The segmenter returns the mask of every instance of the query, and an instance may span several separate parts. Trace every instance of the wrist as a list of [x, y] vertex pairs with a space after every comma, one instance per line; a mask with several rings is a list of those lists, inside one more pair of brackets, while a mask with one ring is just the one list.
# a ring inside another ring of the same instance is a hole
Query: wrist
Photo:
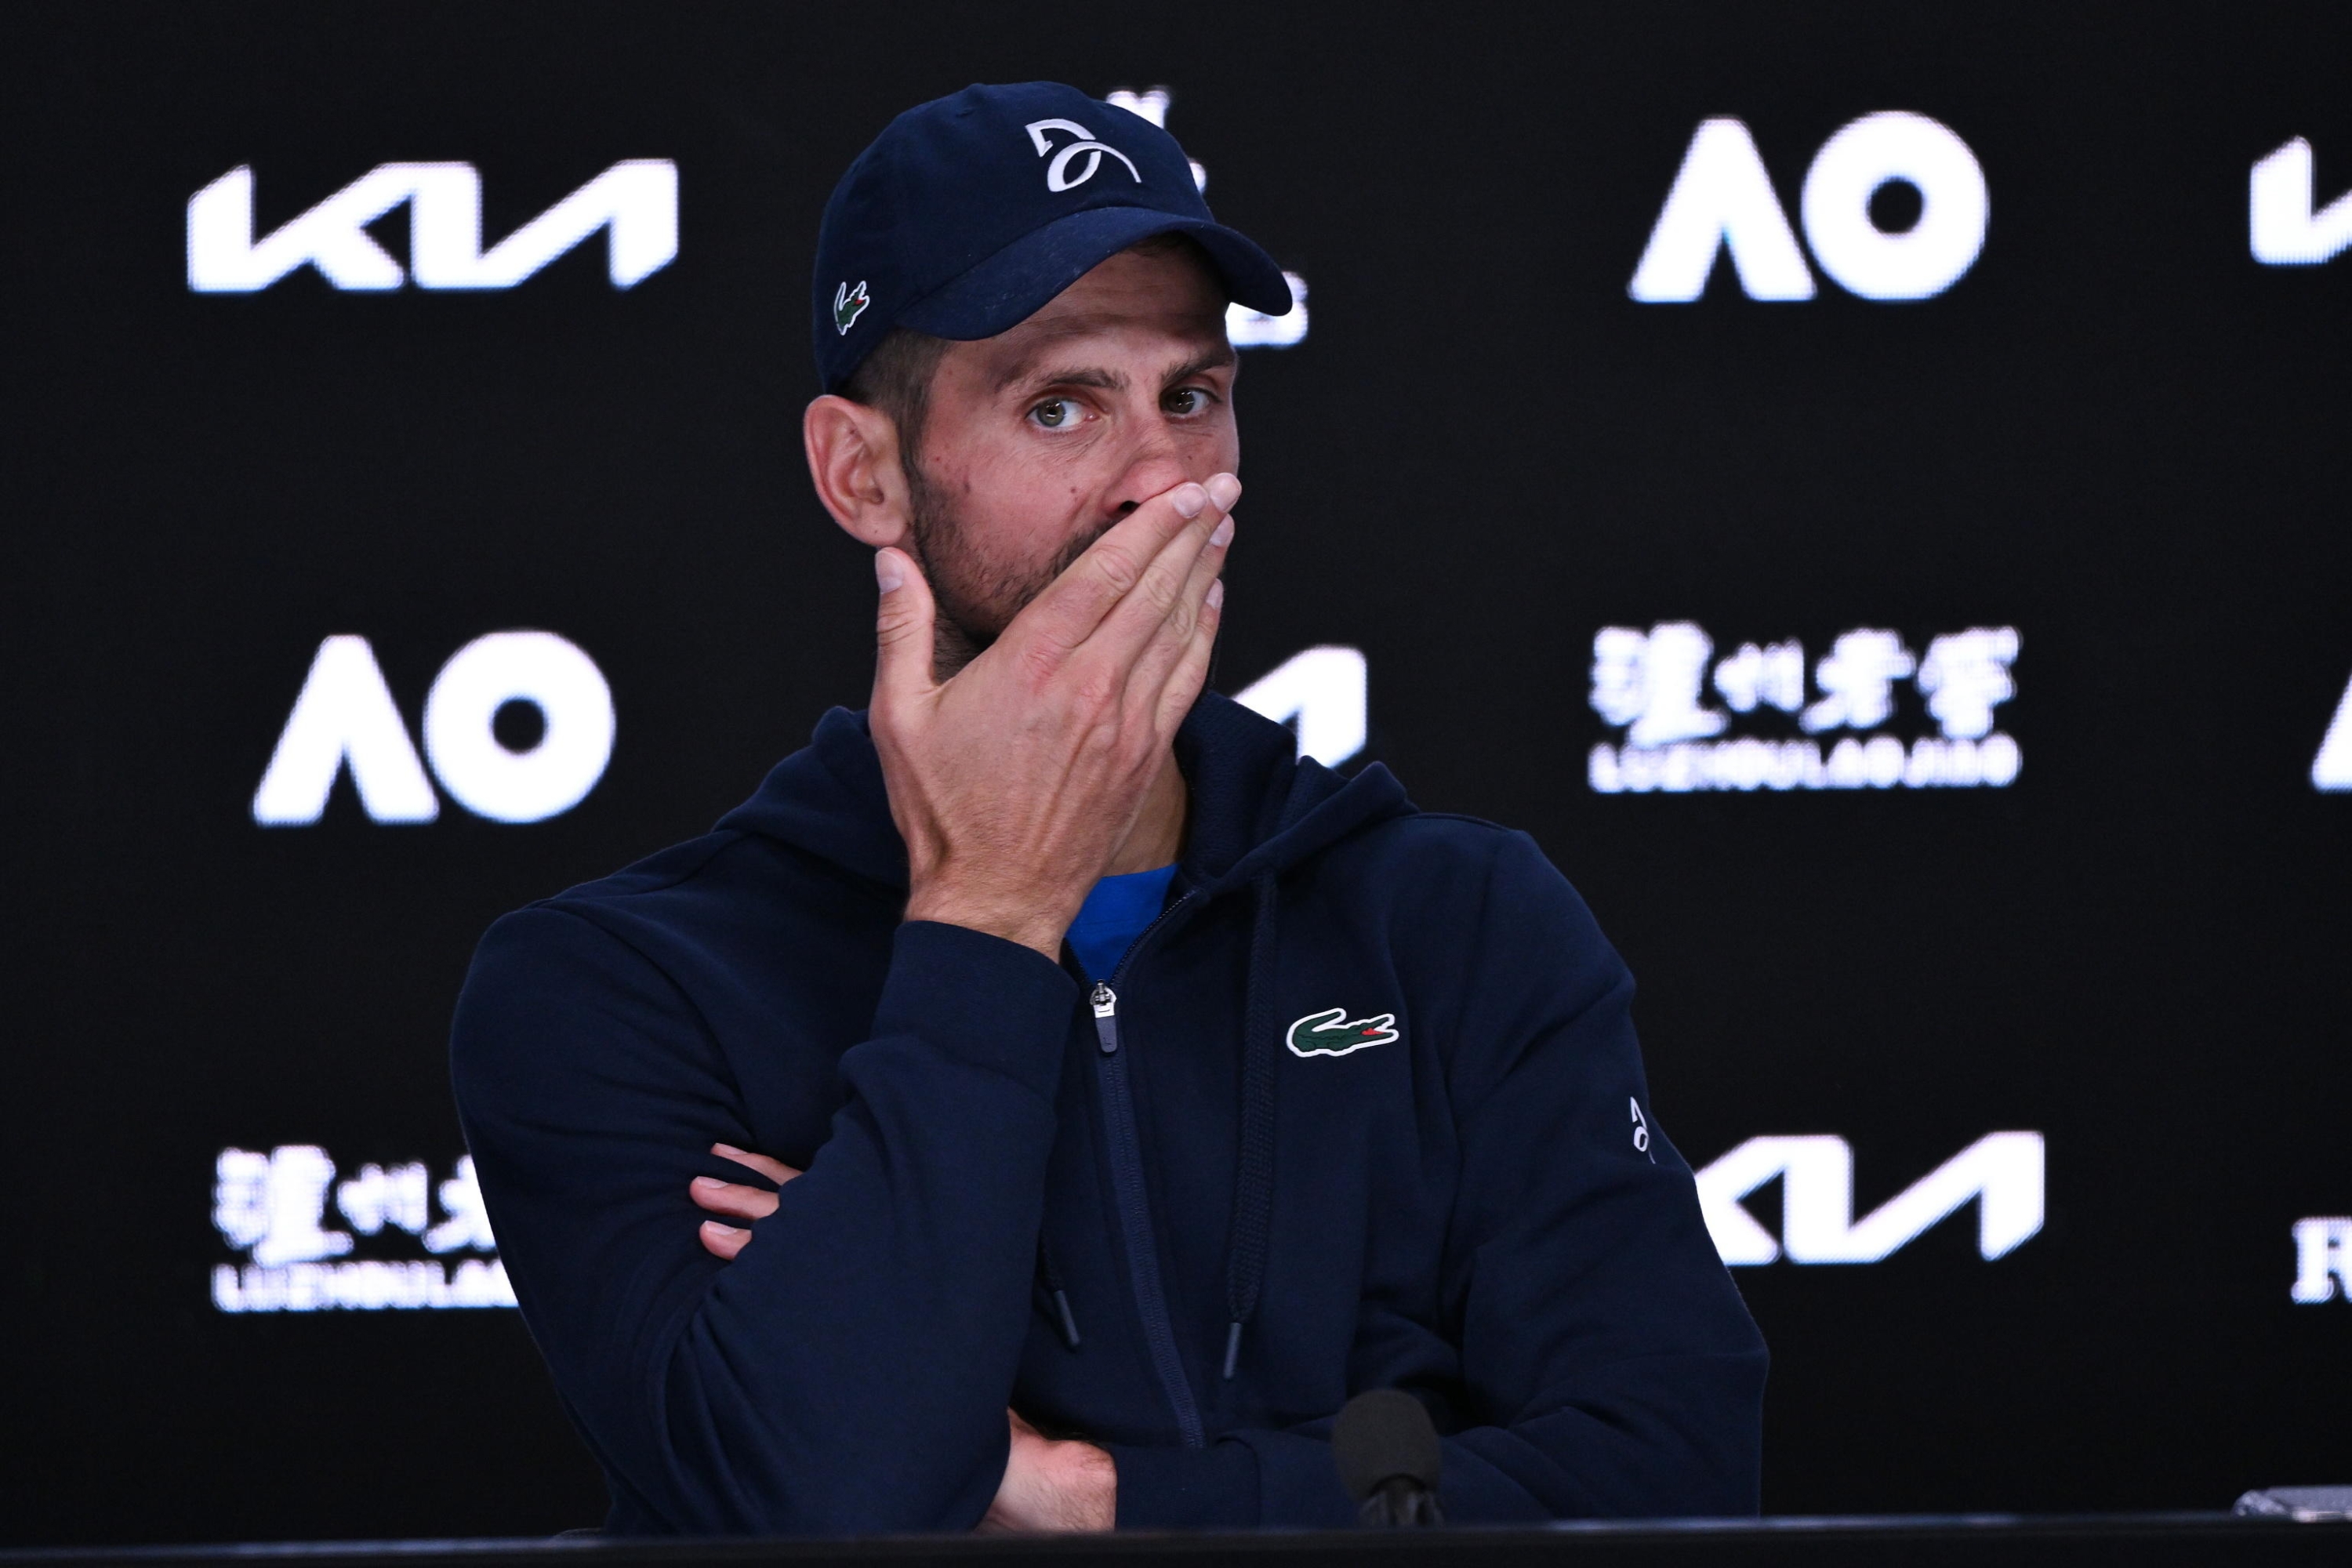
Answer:
[[1040, 911], [1033, 903], [983, 896], [949, 888], [918, 885], [910, 894], [902, 918], [908, 921], [924, 921], [958, 926], [989, 934], [1032, 949], [1058, 963], [1062, 944], [1071, 916], [1055, 911]]

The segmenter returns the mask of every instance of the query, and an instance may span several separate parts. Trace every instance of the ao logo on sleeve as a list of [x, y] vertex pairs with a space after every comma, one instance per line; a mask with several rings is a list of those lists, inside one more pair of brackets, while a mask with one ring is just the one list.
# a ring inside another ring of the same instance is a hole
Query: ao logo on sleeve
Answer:
[[[1981, 251], [1989, 218], [1989, 193], [1983, 172], [1971, 150], [1953, 130], [1923, 114], [1890, 110], [1863, 116], [1836, 132], [1815, 153], [1802, 187], [1799, 209], [1814, 263], [1846, 290], [1865, 299], [1884, 301], [1925, 300], [1947, 289], [1969, 270]], [[1628, 289], [1643, 303], [1681, 303], [1699, 299], [1720, 250], [1727, 249], [1741, 289], [1751, 300], [1804, 300], [1815, 298], [1815, 282], [1747, 125], [1734, 117], [1705, 120], [1695, 132]], [[1900, 184], [1914, 188], [1921, 205], [1916, 219], [1898, 233], [1880, 228], [1869, 208], [1881, 187]]]
[[[474, 815], [503, 823], [530, 823], [559, 816], [580, 803], [603, 777], [614, 742], [615, 720], [607, 682], [585, 651], [552, 632], [523, 630], [488, 634], [467, 644], [446, 663], [434, 682], [424, 707], [424, 752], [444, 790]], [[437, 798], [366, 637], [341, 634], [321, 642], [251, 804], [252, 818], [262, 826], [308, 826], [320, 820], [338, 775], [347, 765], [362, 808], [373, 821], [386, 824], [430, 823], [440, 814]], [[499, 711], [516, 702], [536, 709], [542, 731], [535, 744], [511, 750], [495, 732]]]

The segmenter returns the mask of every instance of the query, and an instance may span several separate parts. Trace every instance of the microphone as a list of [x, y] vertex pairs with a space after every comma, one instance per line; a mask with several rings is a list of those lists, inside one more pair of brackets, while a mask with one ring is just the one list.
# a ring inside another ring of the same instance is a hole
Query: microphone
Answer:
[[1412, 1394], [1394, 1388], [1368, 1391], [1352, 1398], [1337, 1416], [1330, 1436], [1334, 1460], [1346, 1490], [1360, 1503], [1360, 1523], [1371, 1527], [1432, 1526], [1444, 1523], [1437, 1496], [1443, 1449], [1426, 1407]]

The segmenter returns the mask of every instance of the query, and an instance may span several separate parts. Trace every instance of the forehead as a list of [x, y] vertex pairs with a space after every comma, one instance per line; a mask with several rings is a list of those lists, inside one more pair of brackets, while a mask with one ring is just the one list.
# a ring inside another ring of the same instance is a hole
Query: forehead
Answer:
[[1172, 363], [1192, 362], [1227, 348], [1224, 321], [1225, 297], [1220, 278], [1194, 246], [1174, 245], [1124, 251], [1101, 263], [1023, 322], [993, 338], [956, 344], [950, 354], [993, 385], [1009, 385], [1051, 365], [1077, 365], [1106, 359], [1167, 359]]

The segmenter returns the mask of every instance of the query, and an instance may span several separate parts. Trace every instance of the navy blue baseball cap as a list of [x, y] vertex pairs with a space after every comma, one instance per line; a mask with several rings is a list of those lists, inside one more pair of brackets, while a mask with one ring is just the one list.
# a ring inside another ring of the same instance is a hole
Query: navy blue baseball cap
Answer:
[[1215, 264], [1230, 299], [1271, 316], [1288, 312], [1292, 296], [1281, 270], [1259, 246], [1213, 220], [1181, 148], [1168, 132], [1140, 116], [1058, 83], [976, 85], [901, 113], [853, 163], [828, 201], [819, 235], [813, 290], [814, 353], [824, 391], [836, 392], [894, 325], [955, 341], [993, 337], [1026, 319], [1103, 260], [1150, 237], [1175, 232], [1195, 238]]

